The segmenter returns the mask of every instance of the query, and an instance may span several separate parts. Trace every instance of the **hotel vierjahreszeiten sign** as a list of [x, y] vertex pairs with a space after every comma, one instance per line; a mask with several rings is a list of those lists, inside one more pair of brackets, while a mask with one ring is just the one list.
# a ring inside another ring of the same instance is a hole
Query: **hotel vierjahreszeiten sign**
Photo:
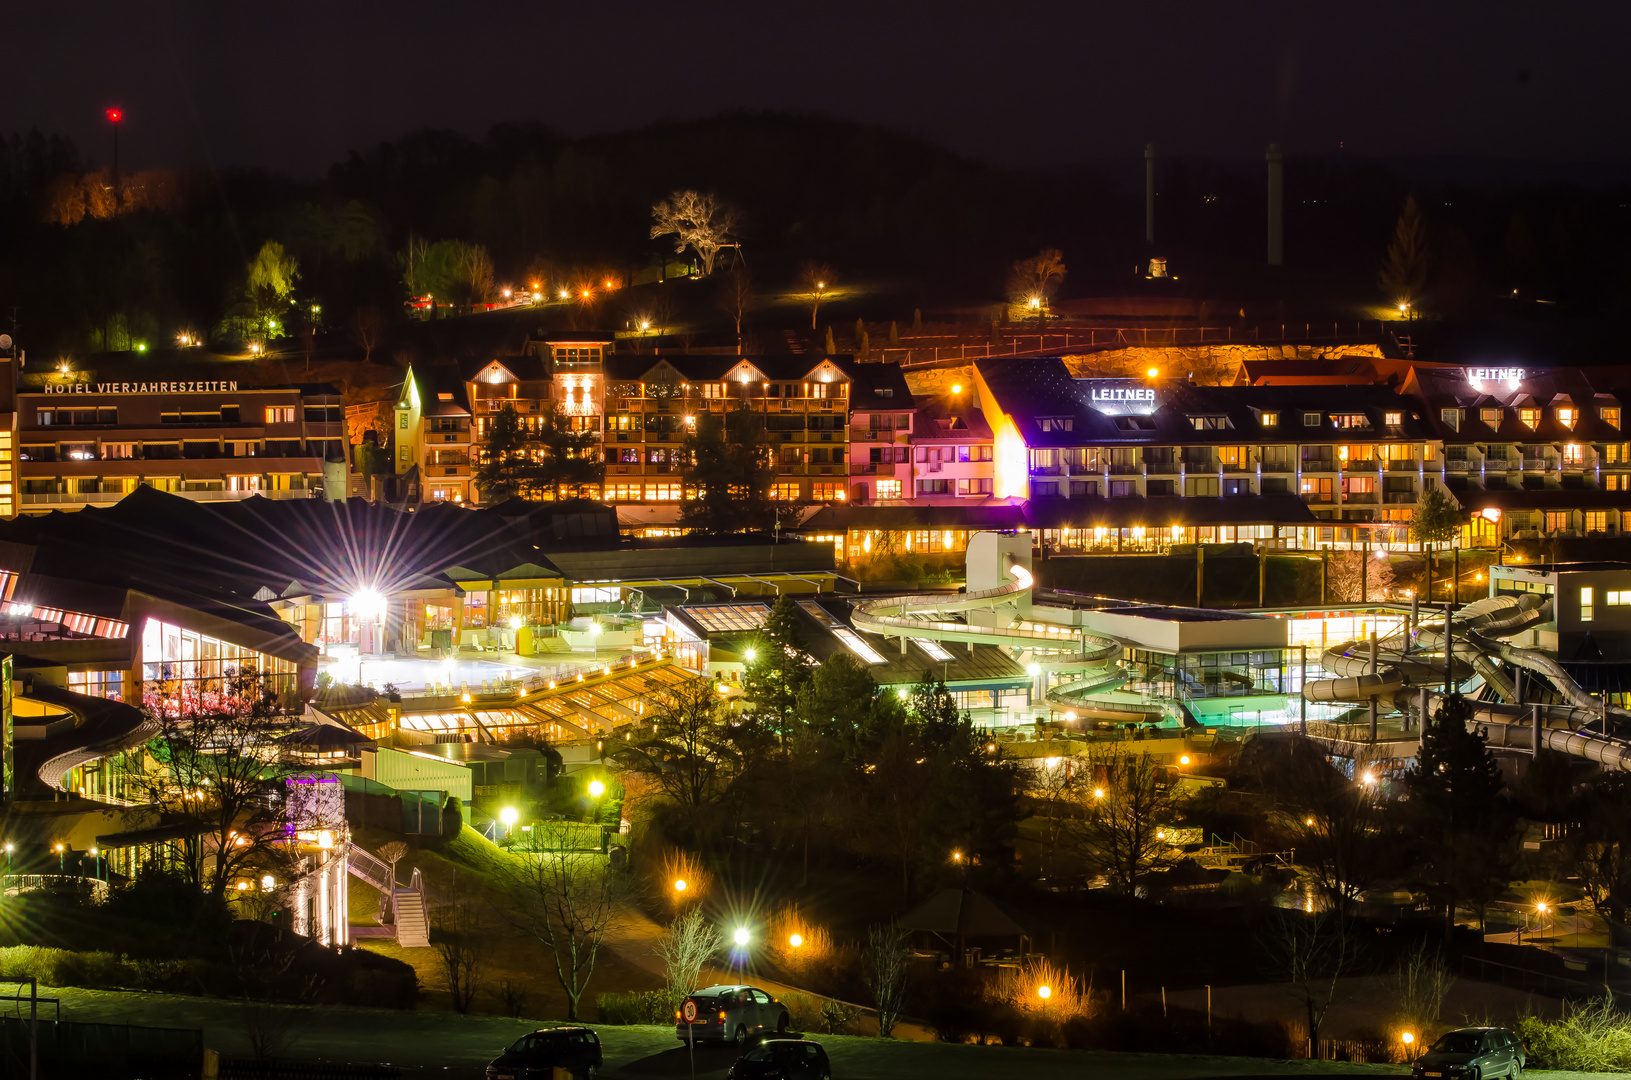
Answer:
[[108, 394], [119, 395], [234, 392], [240, 388], [237, 381], [214, 380], [208, 381], [107, 382], [90, 383], [86, 382], [44, 384], [41, 392], [49, 394]]

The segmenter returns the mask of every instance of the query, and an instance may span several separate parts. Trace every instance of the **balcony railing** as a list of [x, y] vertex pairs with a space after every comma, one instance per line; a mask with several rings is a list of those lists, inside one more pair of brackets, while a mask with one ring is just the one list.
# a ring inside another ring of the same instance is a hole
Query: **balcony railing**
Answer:
[[1389, 459], [1386, 465], [1387, 471], [1396, 472], [1414, 472], [1419, 471], [1420, 467], [1415, 459]]
[[[202, 502], [237, 501], [256, 496], [277, 500], [313, 498], [323, 494], [320, 486], [290, 490], [225, 491], [174, 491], [166, 493], [189, 500]], [[129, 494], [120, 492], [97, 493], [25, 493], [20, 496], [22, 505], [106, 505], [118, 502]]]
[[851, 475], [868, 476], [895, 476], [897, 468], [905, 467], [890, 463], [856, 462], [851, 464], [850, 471]]
[[1030, 475], [1035, 476], [1045, 476], [1052, 477], [1065, 475], [1065, 467], [1058, 465], [1032, 465], [1030, 468]]
[[1445, 460], [1443, 464], [1445, 472], [1461, 473], [1479, 471], [1481, 463], [1467, 460]]
[[1375, 504], [1377, 501], [1376, 492], [1350, 492], [1345, 495], [1345, 502], [1352, 504]]
[[1177, 475], [1181, 472], [1180, 463], [1172, 461], [1152, 461], [1145, 464], [1147, 474], [1160, 476]]
[[1389, 504], [1403, 504], [1414, 503], [1417, 497], [1415, 492], [1390, 492], [1384, 492], [1384, 503]]
[[1108, 466], [1108, 472], [1113, 475], [1143, 475], [1145, 467], [1141, 464], [1112, 464]]
[[1295, 467], [1292, 463], [1277, 462], [1273, 463], [1267, 462], [1263, 462], [1260, 466], [1261, 471], [1266, 474], [1285, 474], [1295, 472]]

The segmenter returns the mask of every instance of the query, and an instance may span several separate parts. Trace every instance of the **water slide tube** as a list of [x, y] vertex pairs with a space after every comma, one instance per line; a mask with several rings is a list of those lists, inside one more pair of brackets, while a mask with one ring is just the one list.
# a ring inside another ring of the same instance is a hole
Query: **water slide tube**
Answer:
[[[1476, 703], [1469, 725], [1482, 731], [1491, 745], [1523, 749], [1544, 748], [1592, 760], [1611, 768], [1631, 768], [1631, 741], [1587, 729], [1601, 728], [1605, 711], [1602, 703], [1585, 692], [1553, 657], [1500, 640], [1551, 618], [1552, 600], [1531, 595], [1490, 597], [1468, 605], [1452, 616], [1452, 681], [1461, 682], [1476, 671], [1502, 701]], [[1324, 651], [1320, 665], [1337, 678], [1308, 682], [1303, 691], [1308, 701], [1365, 703], [1373, 697], [1392, 710], [1429, 712], [1445, 695], [1429, 686], [1443, 683], [1443, 662], [1405, 655], [1406, 635], [1393, 635], [1376, 643], [1375, 673], [1371, 673], [1371, 643], [1354, 640]], [[1553, 686], [1565, 703], [1517, 705], [1514, 685], [1497, 664], [1498, 659], [1534, 672]], [[1416, 642], [1421, 650], [1444, 650], [1445, 634], [1441, 620], [1436, 629], [1418, 627]], [[1608, 708], [1608, 717], [1631, 719], [1626, 710]]]

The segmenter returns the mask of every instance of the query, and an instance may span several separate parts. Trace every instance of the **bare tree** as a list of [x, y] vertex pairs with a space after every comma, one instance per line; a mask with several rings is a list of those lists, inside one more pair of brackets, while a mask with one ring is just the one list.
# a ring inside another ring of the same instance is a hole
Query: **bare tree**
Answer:
[[1076, 789], [1078, 816], [1071, 818], [1064, 829], [1065, 838], [1089, 870], [1103, 874], [1115, 891], [1131, 895], [1142, 875], [1169, 864], [1172, 847], [1164, 835], [1178, 816], [1178, 795], [1167, 771], [1146, 752], [1132, 753], [1122, 744], [1096, 744], [1083, 761], [1082, 781]]
[[581, 1000], [592, 976], [600, 949], [618, 913], [622, 883], [604, 855], [565, 850], [571, 843], [571, 822], [543, 823], [535, 826], [535, 835], [546, 850], [521, 856], [509, 882], [511, 917], [518, 927], [533, 935], [550, 950], [557, 978], [568, 999], [568, 1019], [577, 1021]]
[[1276, 916], [1258, 935], [1259, 950], [1272, 975], [1286, 980], [1288, 992], [1302, 1008], [1308, 1031], [1310, 1058], [1315, 1056], [1319, 1031], [1328, 1012], [1336, 1000], [1342, 979], [1355, 969], [1358, 959], [1355, 939], [1347, 933], [1341, 917], [1325, 912], [1310, 914], [1284, 912]]
[[903, 1012], [910, 952], [904, 935], [892, 926], [877, 925], [870, 928], [865, 977], [876, 1007], [879, 1037], [889, 1037]]
[[675, 192], [667, 199], [653, 205], [650, 237], [655, 238], [667, 235], [675, 236], [675, 251], [682, 254], [689, 246], [702, 261], [705, 276], [711, 274], [718, 250], [725, 247], [740, 247], [735, 234], [738, 222], [737, 211], [712, 193], [702, 193], [689, 189]]
[[403, 841], [392, 841], [380, 847], [376, 853], [377, 857], [389, 864], [391, 868], [393, 879], [396, 875], [396, 864], [409, 853], [409, 846]]
[[1391, 977], [1389, 990], [1400, 1020], [1412, 1031], [1420, 1033], [1438, 1021], [1444, 1001], [1455, 980], [1442, 953], [1436, 948], [1430, 949], [1425, 942], [1421, 942], [1399, 961]]
[[[1328, 910], [1342, 915], [1384, 872], [1396, 843], [1384, 828], [1386, 821], [1382, 802], [1372, 786], [1350, 780], [1323, 760], [1303, 763], [1289, 773], [1289, 800], [1302, 829], [1295, 846], [1299, 861], [1308, 871]], [[1355, 760], [1356, 773], [1365, 767], [1361, 761]]]
[[1390, 561], [1386, 558], [1367, 558], [1363, 551], [1347, 551], [1332, 555], [1329, 565], [1329, 582], [1338, 599], [1347, 602], [1363, 602], [1371, 598], [1385, 597], [1394, 580], [1394, 576]]
[[838, 276], [835, 270], [828, 264], [812, 261], [806, 261], [800, 265], [798, 273], [798, 291], [811, 305], [811, 324], [812, 330], [816, 329], [819, 306], [828, 294], [836, 287]]
[[449, 993], [451, 1006], [460, 1014], [468, 1013], [482, 983], [489, 936], [472, 901], [456, 892], [452, 902], [438, 907], [432, 911], [433, 945], [440, 963], [445, 989]]
[[1061, 251], [1057, 249], [1045, 249], [1035, 256], [1015, 262], [1010, 271], [1008, 287], [1011, 302], [1020, 307], [1025, 314], [1035, 316], [1039, 321], [1045, 316], [1052, 294], [1063, 281], [1067, 271]]
[[386, 318], [379, 308], [370, 306], [358, 307], [353, 313], [350, 323], [351, 338], [365, 353], [363, 363], [370, 363], [372, 351], [379, 345], [387, 326]]
[[667, 987], [670, 997], [675, 1003], [696, 989], [702, 968], [723, 950], [726, 942], [722, 930], [699, 910], [694, 908], [675, 919], [656, 944], [656, 952], [664, 962]]
[[742, 325], [746, 313], [753, 306], [755, 295], [751, 277], [745, 265], [737, 261], [726, 275], [716, 301], [721, 311], [733, 319], [738, 340], [737, 353], [742, 355], [743, 349]]
[[246, 868], [274, 858], [285, 837], [288, 805], [283, 788], [291, 769], [280, 763], [281, 748], [275, 740], [287, 731], [290, 720], [282, 711], [276, 694], [260, 674], [234, 674], [213, 683], [195, 683], [166, 678], [146, 684], [143, 710], [157, 730], [144, 755], [126, 755], [125, 766], [130, 785], [165, 818], [188, 822], [198, 829], [199, 839], [186, 841], [186, 878], [220, 901], [233, 880]]

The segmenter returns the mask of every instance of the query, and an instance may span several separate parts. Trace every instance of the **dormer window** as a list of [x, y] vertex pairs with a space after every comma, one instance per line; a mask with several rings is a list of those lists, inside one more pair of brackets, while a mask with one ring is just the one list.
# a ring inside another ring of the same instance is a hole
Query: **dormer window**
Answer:
[[893, 388], [874, 388], [874, 395], [880, 398], [892, 398], [894, 394]]
[[1602, 421], [1618, 429], [1620, 427], [1621, 411], [1618, 406], [1606, 406], [1599, 409], [1599, 414]]
[[1333, 422], [1338, 429], [1352, 429], [1369, 428], [1371, 424], [1368, 415], [1361, 413], [1339, 413], [1331, 415]]
[[1073, 430], [1073, 418], [1067, 417], [1037, 417], [1036, 422], [1039, 430], [1043, 432], [1064, 432]]
[[1322, 423], [1322, 414], [1318, 412], [1304, 412], [1302, 415], [1302, 422], [1304, 427], [1320, 427]]
[[1559, 423], [1568, 428], [1572, 429], [1578, 421], [1579, 417], [1579, 410], [1572, 406], [1561, 406], [1557, 408], [1557, 415]]
[[1532, 429], [1537, 428], [1540, 420], [1541, 410], [1537, 407], [1519, 407], [1517, 412], [1520, 422]]
[[1402, 412], [1386, 412], [1384, 415], [1384, 422], [1387, 427], [1398, 427], [1402, 425]]
[[1277, 428], [1279, 425], [1279, 411], [1264, 411], [1261, 415], [1260, 422], [1261, 426], [1265, 428]]
[[1498, 408], [1484, 408], [1480, 410], [1480, 418], [1483, 423], [1491, 427], [1498, 427], [1501, 422], [1501, 410]]
[[1194, 429], [1198, 431], [1221, 430], [1229, 430], [1232, 426], [1229, 419], [1226, 415], [1193, 415], [1189, 417]]
[[1459, 431], [1461, 416], [1461, 409], [1457, 408], [1443, 408], [1441, 411], [1441, 421], [1448, 427], [1455, 431]]

